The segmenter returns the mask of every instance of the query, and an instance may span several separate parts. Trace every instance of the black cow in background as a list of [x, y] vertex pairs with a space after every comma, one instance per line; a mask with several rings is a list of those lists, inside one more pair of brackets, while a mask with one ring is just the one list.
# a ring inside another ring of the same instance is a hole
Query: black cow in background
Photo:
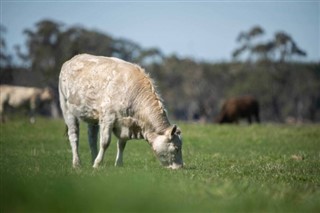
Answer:
[[216, 118], [216, 122], [221, 124], [224, 123], [238, 123], [241, 118], [246, 118], [249, 124], [253, 123], [252, 122], [252, 116], [258, 124], [259, 122], [260, 124], [259, 109], [259, 104], [257, 100], [254, 97], [250, 96], [242, 96], [244, 97], [239, 97], [227, 99], [224, 103], [222, 107], [221, 111], [217, 119]]

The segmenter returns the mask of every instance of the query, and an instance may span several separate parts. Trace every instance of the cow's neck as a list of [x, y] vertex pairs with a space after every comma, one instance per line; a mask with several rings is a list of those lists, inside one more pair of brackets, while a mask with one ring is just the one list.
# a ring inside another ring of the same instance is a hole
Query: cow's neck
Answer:
[[142, 129], [144, 137], [149, 141], [151, 139], [145, 136], [150, 135], [148, 136], [155, 135], [164, 134], [165, 131], [170, 125], [166, 112], [161, 108], [156, 108], [152, 106], [145, 106], [144, 110], [143, 110], [137, 114], [137, 118]]
[[170, 125], [167, 116], [166, 112], [162, 103], [161, 99], [156, 90], [151, 79], [142, 70], [141, 72], [142, 76], [139, 80], [139, 84], [134, 84], [131, 91], [136, 91], [131, 93], [131, 99], [130, 103], [136, 119], [138, 120], [142, 130], [144, 133], [148, 133], [163, 134]]

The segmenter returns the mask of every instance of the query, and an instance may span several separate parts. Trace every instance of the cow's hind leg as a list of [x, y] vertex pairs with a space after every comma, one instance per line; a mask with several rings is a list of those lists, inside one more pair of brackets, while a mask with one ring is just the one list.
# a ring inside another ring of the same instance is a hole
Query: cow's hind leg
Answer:
[[104, 155], [104, 154], [106, 150], [109, 146], [111, 141], [112, 125], [109, 125], [111, 124], [107, 122], [105, 123], [101, 123], [100, 126], [100, 147], [99, 152], [94, 162], [93, 166], [94, 168], [98, 168], [103, 159]]
[[91, 152], [92, 158], [92, 163], [94, 163], [94, 161], [96, 158], [98, 153], [97, 148], [97, 142], [99, 129], [99, 125], [89, 124], [88, 125], [88, 139]]
[[79, 123], [77, 118], [71, 115], [67, 115], [65, 120], [68, 130], [68, 135], [72, 151], [73, 158], [72, 163], [73, 161], [73, 167], [75, 168], [79, 166], [80, 166], [80, 160], [78, 151], [79, 141]]
[[123, 152], [125, 148], [126, 144], [127, 141], [122, 139], [119, 139], [117, 143], [117, 158], [116, 156], [115, 166], [122, 166], [123, 164]]

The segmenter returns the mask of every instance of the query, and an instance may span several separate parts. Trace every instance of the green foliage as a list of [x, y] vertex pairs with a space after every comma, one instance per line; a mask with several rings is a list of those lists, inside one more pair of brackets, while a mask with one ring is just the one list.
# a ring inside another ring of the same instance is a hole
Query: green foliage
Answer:
[[259, 63], [255, 64], [249, 63], [218, 63], [212, 64], [204, 62], [196, 62], [190, 59], [184, 59], [172, 56], [165, 59], [161, 65], [153, 66], [147, 66], [146, 70], [151, 72], [151, 76], [155, 77], [166, 105], [170, 113], [177, 119], [186, 119], [191, 120], [196, 113], [201, 117], [205, 117], [207, 121], [211, 122], [218, 114], [223, 101], [228, 98], [237, 96], [250, 95], [255, 96], [260, 103], [260, 108], [262, 121], [279, 121], [284, 122], [287, 118], [291, 117], [298, 122], [320, 121], [320, 94], [316, 91], [320, 91], [320, 68], [319, 64], [281, 63], [282, 64]]
[[80, 143], [80, 154], [82, 161], [82, 169], [74, 170], [71, 166], [71, 153], [68, 142], [63, 135], [65, 126], [61, 120], [50, 120], [38, 119], [35, 125], [29, 124], [26, 118], [0, 125], [1, 164], [1, 212], [139, 212], [280, 212], [318, 212], [320, 195], [319, 187], [320, 181], [319, 125], [288, 126], [284, 125], [242, 125], [238, 126], [228, 125], [223, 126], [180, 123], [184, 138], [183, 152], [186, 165], [184, 169], [175, 171], [162, 168], [154, 157], [148, 144], [143, 141], [130, 141], [125, 151], [124, 167], [118, 168], [113, 167], [116, 151], [115, 140], [107, 151], [102, 168], [95, 170], [91, 168], [89, 148], [87, 143], [85, 125], [81, 124]]
[[48, 85], [55, 87], [57, 86], [58, 78], [62, 64], [77, 54], [85, 53], [108, 56], [115, 56], [131, 62], [141, 62], [150, 57], [161, 55], [161, 52], [155, 48], [147, 49], [143, 49], [136, 43], [126, 39], [116, 39], [105, 33], [100, 32], [96, 30], [92, 30], [86, 29], [80, 26], [75, 26], [67, 27], [60, 23], [50, 20], [42, 20], [36, 24], [35, 29], [27, 29], [23, 32], [26, 36], [26, 52], [24, 53], [20, 51], [20, 46], [17, 47], [17, 54], [30, 68], [35, 75], [39, 75], [43, 78], [36, 84]]
[[[180, 58], [174, 55], [164, 56], [158, 48], [144, 48], [133, 41], [123, 38], [115, 38], [105, 33], [78, 26], [69, 26], [50, 20], [41, 20], [34, 28], [25, 30], [26, 40], [26, 52], [17, 51], [18, 56], [26, 62], [27, 70], [12, 69], [8, 66], [0, 70], [0, 83], [39, 86], [51, 86], [56, 93], [56, 106], [58, 106], [58, 78], [62, 64], [75, 55], [81, 53], [118, 57], [143, 66], [146, 70], [156, 81], [170, 115], [174, 118], [180, 120], [200, 119], [211, 123], [218, 115], [223, 101], [228, 98], [236, 96], [249, 95], [255, 96], [260, 103], [262, 121], [271, 121], [284, 122], [289, 119], [298, 122], [316, 122], [320, 120], [320, 63], [300, 63], [294, 62], [294, 56], [304, 56], [306, 53], [298, 47], [293, 38], [285, 32], [277, 32], [271, 40], [264, 43], [256, 39], [264, 34], [264, 30], [259, 26], [255, 26], [246, 32], [241, 32], [237, 40], [240, 46], [233, 54], [236, 58], [246, 53], [249, 59], [245, 62], [211, 63], [188, 58]], [[7, 54], [1, 53], [1, 64], [9, 64], [4, 59]], [[3, 38], [0, 44], [5, 44]]]
[[237, 58], [246, 51], [249, 55], [248, 59], [249, 61], [253, 59], [260, 61], [265, 61], [274, 62], [276, 61], [281, 62], [290, 61], [293, 56], [305, 56], [308, 54], [304, 50], [300, 49], [295, 42], [292, 37], [285, 32], [280, 31], [275, 33], [273, 39], [264, 43], [258, 42], [260, 43], [252, 42], [256, 37], [264, 34], [264, 30], [259, 26], [255, 26], [246, 32], [241, 32], [238, 36], [237, 40], [240, 44], [240, 47], [234, 50], [232, 54], [233, 58]]

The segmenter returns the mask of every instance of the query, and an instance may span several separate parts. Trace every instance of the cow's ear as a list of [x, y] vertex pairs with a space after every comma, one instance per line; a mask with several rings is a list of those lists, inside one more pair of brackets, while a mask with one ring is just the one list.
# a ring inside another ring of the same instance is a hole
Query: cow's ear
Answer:
[[169, 137], [170, 140], [174, 134], [175, 134], [177, 130], [177, 126], [174, 124], [174, 125], [170, 127], [166, 130], [165, 135]]

